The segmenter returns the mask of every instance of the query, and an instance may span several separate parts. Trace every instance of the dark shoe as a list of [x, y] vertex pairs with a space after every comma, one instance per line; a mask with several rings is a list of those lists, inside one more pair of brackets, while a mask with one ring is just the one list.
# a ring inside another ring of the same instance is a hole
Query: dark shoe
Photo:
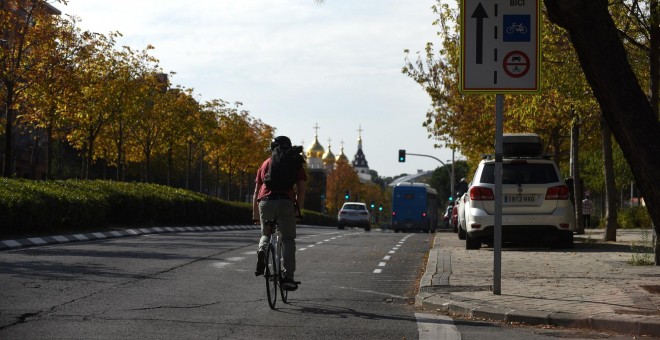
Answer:
[[258, 276], [263, 275], [266, 267], [265, 258], [265, 251], [261, 250], [259, 250], [257, 254], [258, 258], [255, 274], [255, 276]]
[[282, 286], [284, 290], [289, 291], [293, 291], [297, 290], [299, 282], [297, 281], [295, 281], [289, 278], [285, 278], [283, 281]]

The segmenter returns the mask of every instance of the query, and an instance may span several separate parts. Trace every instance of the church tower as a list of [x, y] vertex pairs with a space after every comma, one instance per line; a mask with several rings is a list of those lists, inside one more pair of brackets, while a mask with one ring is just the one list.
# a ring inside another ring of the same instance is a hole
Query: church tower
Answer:
[[369, 173], [369, 168], [367, 160], [365, 155], [362, 149], [362, 141], [361, 132], [363, 131], [360, 126], [358, 130], [359, 135], [358, 136], [358, 148], [356, 153], [352, 162], [352, 166], [358, 175], [361, 182], [372, 182], [371, 176]]
[[316, 123], [314, 127], [315, 131], [314, 141], [308, 148], [306, 152], [307, 158], [307, 175], [306, 198], [304, 204], [304, 208], [310, 210], [324, 213], [326, 188], [326, 181], [327, 177], [324, 165], [324, 149], [318, 140], [318, 131], [319, 127]]
[[348, 157], [345, 155], [344, 150], [343, 141], [342, 139], [340, 151], [340, 154], [337, 158], [336, 164], [337, 162], [337, 164], [342, 162], [348, 164], [349, 162]]
[[319, 143], [318, 138], [318, 130], [319, 128], [317, 123], [314, 128], [315, 130], [314, 140], [307, 150], [307, 165], [308, 169], [313, 170], [323, 169], [323, 163], [322, 158], [325, 151], [321, 144]]
[[331, 148], [331, 139], [328, 139], [328, 148], [326, 153], [324, 154], [322, 159], [326, 173], [328, 174], [334, 170], [334, 168], [336, 160], [335, 155], [332, 153]]

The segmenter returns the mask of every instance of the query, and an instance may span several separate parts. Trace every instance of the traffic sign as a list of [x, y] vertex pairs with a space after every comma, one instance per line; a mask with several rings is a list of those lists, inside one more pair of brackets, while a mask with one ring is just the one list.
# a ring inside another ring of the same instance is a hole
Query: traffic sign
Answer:
[[461, 63], [460, 88], [462, 92], [485, 93], [534, 93], [540, 91], [540, 60], [541, 56], [540, 35], [540, 0], [463, 0], [461, 4]]

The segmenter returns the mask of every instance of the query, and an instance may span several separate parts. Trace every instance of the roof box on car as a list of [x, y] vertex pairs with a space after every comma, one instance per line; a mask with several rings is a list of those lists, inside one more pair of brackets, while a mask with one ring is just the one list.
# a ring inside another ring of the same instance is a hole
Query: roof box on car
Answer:
[[542, 139], [537, 134], [531, 133], [511, 133], [503, 135], [503, 157], [542, 157], [543, 151]]

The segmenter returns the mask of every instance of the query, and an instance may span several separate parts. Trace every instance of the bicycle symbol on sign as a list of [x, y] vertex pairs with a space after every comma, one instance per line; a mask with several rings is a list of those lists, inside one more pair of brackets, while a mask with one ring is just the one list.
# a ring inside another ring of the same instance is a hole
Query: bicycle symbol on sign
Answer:
[[506, 28], [506, 33], [510, 35], [511, 34], [513, 34], [515, 32], [519, 33], [522, 35], [526, 34], [528, 29], [527, 28], [523, 23], [516, 24], [514, 21], [510, 26]]

